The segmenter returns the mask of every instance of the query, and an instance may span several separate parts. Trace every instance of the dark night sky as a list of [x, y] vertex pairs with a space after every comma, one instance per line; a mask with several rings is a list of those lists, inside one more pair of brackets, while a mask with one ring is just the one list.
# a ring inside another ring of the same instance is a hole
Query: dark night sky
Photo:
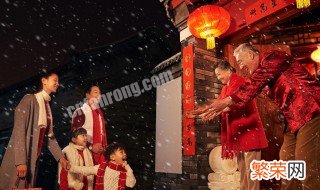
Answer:
[[104, 45], [115, 42], [128, 37], [150, 26], [156, 26], [162, 29], [171, 37], [177, 37], [177, 32], [168, 19], [166, 15], [164, 7], [160, 4], [159, 0], [92, 0], [88, 1], [80, 0], [53, 1], [45, 0], [2, 0], [0, 3], [0, 52], [0, 63], [1, 67], [0, 72], [0, 89], [4, 88], [35, 75], [43, 69], [49, 70], [62, 64], [66, 64], [70, 59], [70, 51], [74, 50], [79, 51]]

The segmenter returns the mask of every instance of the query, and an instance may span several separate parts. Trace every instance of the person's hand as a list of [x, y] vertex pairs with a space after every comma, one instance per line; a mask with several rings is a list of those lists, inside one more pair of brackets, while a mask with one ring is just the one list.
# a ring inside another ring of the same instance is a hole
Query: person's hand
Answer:
[[215, 101], [210, 105], [212, 106], [212, 110], [217, 113], [221, 112], [229, 106], [233, 104], [233, 100], [229, 97], [227, 97], [221, 100], [217, 100]]
[[213, 119], [219, 115], [225, 110], [227, 109], [227, 107], [233, 103], [231, 98], [227, 97], [228, 98], [220, 99], [222, 100], [215, 99], [210, 105], [208, 110], [203, 114], [200, 116], [205, 120], [209, 120]]
[[199, 116], [207, 111], [209, 111], [207, 110], [211, 107], [208, 105], [202, 105], [204, 106], [200, 106], [196, 108], [192, 114], [196, 116]]
[[26, 177], [27, 169], [27, 165], [26, 164], [23, 164], [19, 165], [16, 167], [17, 175], [19, 178], [23, 178]]
[[201, 120], [205, 123], [207, 123], [212, 120], [213, 120], [222, 113], [222, 111], [220, 112], [215, 112], [211, 110], [209, 110], [204, 114], [200, 115]]
[[124, 167], [129, 164], [127, 162], [127, 161], [124, 161], [122, 164], [123, 168]]
[[104, 151], [104, 149], [101, 143], [96, 143], [92, 145], [92, 152], [97, 153], [103, 153]]
[[201, 120], [206, 123], [214, 119], [218, 116], [223, 112], [227, 112], [230, 111], [229, 107], [227, 106], [231, 103], [228, 101], [232, 99], [229, 98], [226, 98], [222, 100], [215, 99], [217, 100], [210, 101], [212, 102], [208, 108], [204, 113], [200, 115]]
[[68, 162], [63, 156], [59, 161], [60, 164], [62, 168], [66, 169], [64, 170], [69, 170], [71, 167], [70, 162], [69, 164], [69, 160]]
[[213, 101], [214, 100], [210, 100], [206, 105], [198, 106], [197, 106], [195, 110], [190, 112], [188, 112], [184, 115], [188, 118], [199, 118], [199, 117], [210, 109], [210, 106]]
[[194, 119], [199, 117], [199, 116], [202, 112], [203, 111], [195, 110], [193, 111], [187, 111], [184, 115], [185, 118], [190, 119]]

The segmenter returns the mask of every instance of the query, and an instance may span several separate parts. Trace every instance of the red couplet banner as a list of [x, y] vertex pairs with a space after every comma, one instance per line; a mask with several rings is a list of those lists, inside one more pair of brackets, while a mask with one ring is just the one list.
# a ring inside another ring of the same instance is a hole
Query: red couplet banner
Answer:
[[[193, 45], [189, 45], [183, 49], [183, 63], [182, 61], [183, 67], [183, 98], [182, 96], [183, 102], [183, 115], [187, 114], [186, 113], [194, 110], [194, 62], [193, 49]], [[184, 155], [195, 155], [195, 126], [194, 119], [190, 119], [185, 117], [183, 117], [183, 142], [184, 152], [183, 150]]]

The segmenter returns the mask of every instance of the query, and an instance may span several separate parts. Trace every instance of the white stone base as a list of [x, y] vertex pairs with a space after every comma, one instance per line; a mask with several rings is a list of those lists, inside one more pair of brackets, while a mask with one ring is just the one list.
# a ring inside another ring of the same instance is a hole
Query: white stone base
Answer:
[[208, 187], [211, 190], [236, 190], [240, 189], [240, 173], [238, 172], [233, 173], [235, 174], [214, 173], [210, 173], [208, 176], [208, 182], [209, 180]]
[[208, 188], [211, 190], [239, 190], [240, 188], [240, 172], [237, 171], [238, 166], [237, 163], [237, 158], [231, 159], [222, 159], [221, 156], [221, 146], [217, 146], [210, 152], [209, 159], [209, 164], [214, 173], [210, 173], [208, 176]]

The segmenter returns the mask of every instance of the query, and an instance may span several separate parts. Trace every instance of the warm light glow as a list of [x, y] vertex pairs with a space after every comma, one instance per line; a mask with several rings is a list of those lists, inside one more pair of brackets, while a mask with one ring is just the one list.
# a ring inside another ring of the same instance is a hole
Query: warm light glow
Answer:
[[309, 7], [310, 5], [310, 0], [296, 0], [296, 4], [298, 9], [305, 8]]
[[320, 63], [320, 46], [318, 46], [316, 50], [312, 52], [311, 57], [312, 60], [318, 63]]
[[217, 37], [221, 35], [221, 31], [217, 29], [207, 29], [209, 30], [205, 30], [201, 32], [200, 33], [200, 37], [204, 39], [211, 37]]
[[227, 31], [230, 25], [231, 20], [230, 15], [226, 10], [221, 7], [213, 5], [206, 5], [198, 8], [189, 15], [188, 22], [188, 26], [190, 31], [195, 37], [199, 38], [206, 39], [207, 43], [207, 49], [213, 49], [215, 46], [215, 38], [219, 36]]
[[206, 39], [207, 45], [207, 49], [211, 49], [215, 48], [215, 37], [209, 37]]

